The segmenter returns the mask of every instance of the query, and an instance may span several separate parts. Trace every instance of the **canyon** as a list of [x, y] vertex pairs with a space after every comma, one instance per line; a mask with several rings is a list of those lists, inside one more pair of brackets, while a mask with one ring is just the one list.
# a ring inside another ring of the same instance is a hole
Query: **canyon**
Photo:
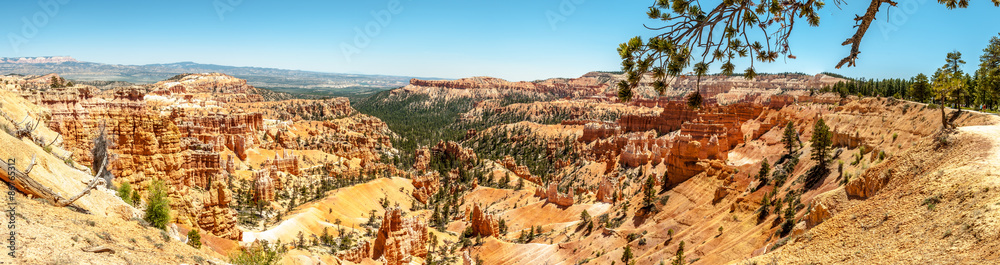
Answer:
[[[184, 74], [150, 84], [101, 89], [86, 85], [51, 86], [48, 82], [60, 76], [0, 76], [0, 108], [6, 117], [0, 124], [11, 128], [23, 119], [40, 124], [30, 141], [0, 133], [0, 140], [30, 151], [15, 154], [24, 161], [37, 152], [46, 166], [31, 174], [67, 195], [92, 173], [94, 137], [102, 132], [108, 135], [112, 186], [128, 184], [145, 199], [154, 180], [166, 183], [172, 225], [181, 233], [198, 229], [206, 246], [195, 252], [221, 260], [265, 243], [279, 244], [281, 264], [420, 264], [424, 263], [505, 264], [608, 264], [621, 261], [626, 249], [637, 264], [670, 263], [682, 252], [683, 264], [808, 263], [863, 263], [876, 257], [902, 263], [925, 263], [934, 260], [988, 261], [996, 255], [976, 247], [997, 236], [993, 203], [999, 198], [988, 160], [996, 156], [998, 117], [980, 112], [948, 110], [959, 129], [950, 133], [939, 131], [940, 108], [892, 98], [848, 96], [822, 92], [826, 87], [846, 80], [826, 75], [775, 74], [747, 80], [740, 77], [706, 76], [699, 81], [707, 103], [694, 108], [682, 98], [697, 85], [694, 77], [679, 77], [662, 97], [645, 82], [631, 102], [619, 102], [614, 86], [624, 75], [592, 71], [580, 77], [516, 82], [489, 77], [442, 80], [411, 79], [408, 85], [353, 102], [347, 98], [295, 99], [249, 85], [246, 80], [219, 73]], [[125, 203], [109, 188], [99, 187], [75, 204], [95, 216], [135, 223], [145, 205]], [[821, 119], [829, 126], [832, 149], [826, 168], [810, 158], [815, 124]], [[924, 256], [901, 255], [923, 240], [935, 246], [921, 246]], [[909, 221], [943, 215], [931, 229]], [[782, 140], [787, 125], [796, 144], [789, 153]], [[115, 255], [104, 261], [121, 262]]]

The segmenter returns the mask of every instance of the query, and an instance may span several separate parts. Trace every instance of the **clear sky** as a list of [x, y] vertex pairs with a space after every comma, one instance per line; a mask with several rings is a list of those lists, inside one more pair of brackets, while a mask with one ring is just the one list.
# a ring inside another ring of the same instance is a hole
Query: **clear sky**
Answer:
[[[483, 1], [479, 0], [373, 0], [361, 1], [161, 0], [125, 1], [34, 0], [6, 2], [0, 21], [0, 32], [6, 41], [0, 43], [0, 57], [68, 55], [83, 61], [117, 64], [147, 64], [189, 61], [212, 64], [265, 67], [328, 72], [455, 78], [474, 76], [492, 76], [514, 80], [530, 80], [557, 77], [577, 77], [592, 70], [620, 70], [616, 46], [634, 35], [649, 37], [655, 33], [643, 28], [643, 23], [657, 24], [645, 17], [646, 8], [654, 1], [538, 0]], [[835, 70], [836, 63], [850, 51], [839, 43], [853, 34], [854, 16], [868, 7], [868, 1], [852, 1], [839, 9], [830, 2], [821, 12], [821, 27], [813, 28], [799, 22], [790, 44], [797, 58], [758, 67], [758, 72], [804, 72], [810, 74], [829, 71], [849, 76], [875, 78], [909, 77], [921, 72], [930, 74], [944, 63], [945, 54], [955, 49], [963, 53], [967, 72], [974, 72], [987, 41], [1000, 32], [1000, 10], [987, 0], [972, 0], [969, 9], [948, 10], [933, 0], [901, 0], [898, 8], [882, 12], [864, 39], [857, 68]], [[748, 67], [745, 61], [737, 64], [738, 71]]]

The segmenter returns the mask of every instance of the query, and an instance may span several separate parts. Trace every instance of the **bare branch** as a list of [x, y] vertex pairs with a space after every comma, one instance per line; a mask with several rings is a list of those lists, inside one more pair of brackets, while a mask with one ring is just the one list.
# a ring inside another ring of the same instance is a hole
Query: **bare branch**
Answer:
[[853, 67], [857, 58], [860, 53], [859, 48], [861, 41], [874, 18], [875, 19], [880, 7], [884, 2], [896, 7], [897, 3], [890, 0], [872, 0], [872, 1], [864, 16], [856, 16], [855, 20], [860, 22], [854, 27], [858, 28], [855, 34], [841, 44], [845, 46], [851, 43], [852, 47], [850, 54], [839, 62], [836, 66], [837, 70], [846, 64], [849, 67]]

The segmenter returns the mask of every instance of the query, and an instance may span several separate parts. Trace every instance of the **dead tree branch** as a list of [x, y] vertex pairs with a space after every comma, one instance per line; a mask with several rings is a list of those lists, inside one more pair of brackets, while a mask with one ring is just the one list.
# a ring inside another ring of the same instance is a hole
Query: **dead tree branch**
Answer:
[[860, 52], [859, 50], [862, 39], [879, 11], [881, 4], [887, 3], [894, 7], [898, 4], [896, 2], [889, 0], [872, 0], [872, 1], [864, 16], [856, 16], [855, 21], [859, 21], [856, 26], [858, 29], [854, 35], [843, 42], [841, 46], [852, 45], [851, 53], [840, 61], [835, 67], [839, 70], [845, 63], [849, 67], [855, 66], [855, 62]]

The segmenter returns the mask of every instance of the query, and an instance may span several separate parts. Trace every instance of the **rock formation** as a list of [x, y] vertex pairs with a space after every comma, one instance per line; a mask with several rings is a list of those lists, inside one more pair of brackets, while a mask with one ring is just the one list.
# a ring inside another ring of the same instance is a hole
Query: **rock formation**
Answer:
[[386, 264], [397, 265], [407, 263], [411, 260], [411, 257], [426, 257], [427, 253], [427, 228], [425, 223], [417, 217], [402, 218], [402, 209], [396, 208], [389, 208], [386, 211], [372, 248], [372, 259], [382, 261]]
[[562, 207], [568, 207], [573, 205], [574, 201], [574, 192], [571, 188], [568, 194], [563, 194], [558, 191], [558, 185], [552, 182], [545, 191], [540, 188], [535, 189], [535, 196], [546, 200], [546, 202], [555, 204]]
[[195, 98], [201, 98], [226, 103], [238, 103], [259, 102], [264, 100], [258, 89], [247, 84], [245, 80], [233, 77], [225, 74], [215, 73], [207, 74], [184, 74], [173, 77], [165, 81], [159, 82], [150, 86], [151, 92], [158, 95], [190, 94]]
[[497, 235], [500, 233], [498, 220], [496, 218], [493, 214], [487, 213], [485, 211], [479, 204], [475, 204], [472, 209], [469, 215], [468, 224], [472, 229], [473, 235], [487, 237]]
[[282, 152], [278, 153], [276, 151], [274, 158], [266, 159], [261, 166], [263, 168], [267, 168], [273, 171], [281, 171], [293, 175], [297, 175], [301, 172], [299, 170], [300, 164], [298, 156], [288, 152], [287, 150], [283, 150]]
[[444, 142], [442, 141], [430, 149], [434, 154], [444, 155], [455, 159], [469, 165], [476, 162], [478, 158], [475, 152], [471, 149], [462, 147], [460, 144], [452, 141]]
[[276, 182], [280, 183], [280, 181], [276, 181], [271, 178], [269, 170], [264, 169], [262, 170], [258, 170], [253, 172], [252, 176], [252, 180], [255, 181], [255, 188], [254, 199], [259, 202], [269, 202], [274, 200], [275, 196]]
[[236, 211], [228, 207], [233, 196], [222, 181], [216, 181], [211, 185], [211, 189], [208, 190], [208, 199], [204, 203], [204, 208], [197, 212], [197, 225], [202, 229], [220, 237], [235, 240], [240, 240], [242, 236], [242, 231], [235, 227]]
[[366, 240], [362, 240], [354, 247], [348, 250], [337, 253], [337, 258], [341, 260], [349, 261], [355, 263], [361, 263], [363, 259], [371, 257], [371, 253], [372, 247], [370, 242]]
[[416, 199], [418, 201], [422, 203], [428, 203], [430, 197], [437, 193], [440, 188], [440, 177], [438, 171], [433, 171], [422, 175], [418, 175], [413, 177], [412, 183], [414, 187], [412, 194]]
[[516, 176], [526, 180], [540, 185], [541, 181], [539, 177], [531, 175], [531, 174], [527, 166], [521, 165], [516, 164], [513, 157], [508, 155], [501, 160], [496, 161], [505, 168], [514, 173]]
[[602, 178], [597, 190], [596, 195], [597, 201], [607, 203], [613, 203], [615, 202], [614, 198], [614, 194], [616, 185], [611, 182], [608, 178]]
[[414, 168], [419, 172], [425, 172], [428, 168], [430, 161], [431, 157], [431, 153], [429, 148], [424, 147], [422, 148], [418, 148], [415, 152], [415, 157]]

